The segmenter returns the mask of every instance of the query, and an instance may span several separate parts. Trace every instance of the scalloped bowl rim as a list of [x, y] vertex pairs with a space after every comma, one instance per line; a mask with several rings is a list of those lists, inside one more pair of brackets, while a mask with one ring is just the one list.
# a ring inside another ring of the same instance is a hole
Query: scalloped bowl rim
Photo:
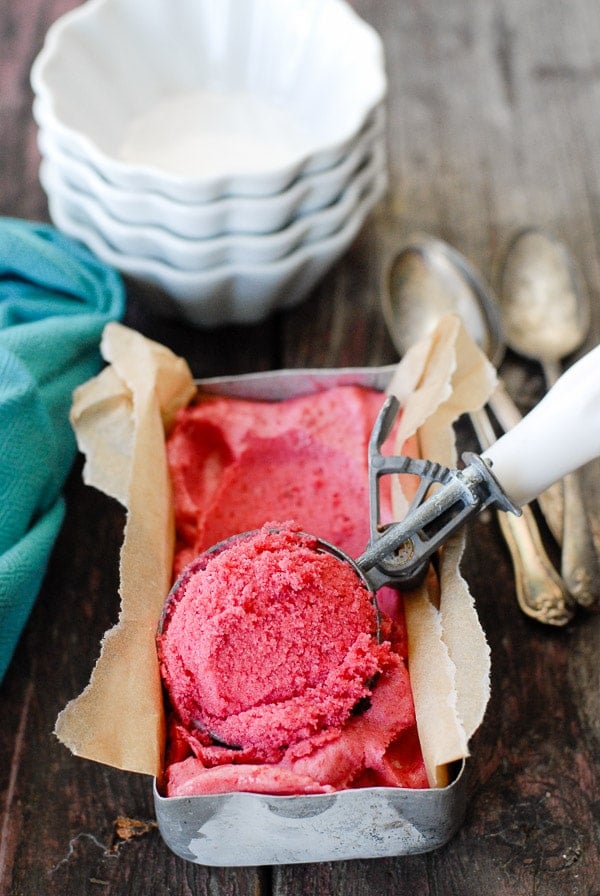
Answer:
[[[347, 234], [354, 232], [356, 224], [381, 197], [387, 185], [387, 173], [383, 171], [378, 174], [372, 187], [361, 200], [354, 214], [348, 217], [340, 228], [325, 239], [302, 244], [290, 253], [272, 262], [224, 264], [198, 271], [181, 269], [155, 259], [122, 253], [110, 246], [104, 238], [92, 227], [72, 220], [64, 211], [57, 208], [56, 199], [51, 200], [52, 207], [51, 214], [58, 222], [57, 227], [82, 242], [90, 241], [92, 250], [122, 272], [144, 279], [144, 272], [187, 286], [214, 283], [232, 276], [268, 277], [294, 267], [301, 257], [313, 253], [319, 254], [338, 243], [343, 243]], [[85, 238], [77, 235], [83, 233]]]
[[341, 227], [345, 218], [352, 215], [381, 172], [385, 169], [385, 152], [382, 145], [375, 145], [366, 161], [339, 196], [337, 201], [324, 208], [294, 219], [288, 226], [274, 233], [260, 234], [226, 234], [206, 240], [198, 240], [183, 238], [162, 228], [149, 225], [130, 225], [117, 220], [93, 198], [67, 185], [44, 162], [40, 170], [40, 179], [47, 195], [61, 193], [63, 198], [81, 211], [95, 230], [120, 253], [133, 255], [143, 251], [134, 247], [135, 241], [148, 243], [143, 256], [179, 266], [184, 270], [198, 270], [229, 263], [237, 263], [236, 259], [245, 253], [260, 255], [260, 262], [247, 258], [248, 263], [269, 263], [287, 254], [303, 243], [311, 242], [317, 238], [326, 238]]

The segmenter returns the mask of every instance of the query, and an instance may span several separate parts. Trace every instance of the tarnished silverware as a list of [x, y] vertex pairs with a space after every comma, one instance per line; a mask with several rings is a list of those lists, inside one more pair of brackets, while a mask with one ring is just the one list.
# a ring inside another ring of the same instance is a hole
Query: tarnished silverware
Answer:
[[[563, 244], [538, 229], [528, 228], [517, 233], [510, 243], [500, 269], [499, 298], [507, 344], [517, 353], [540, 363], [549, 389], [562, 373], [561, 360], [575, 352], [583, 343], [589, 333], [590, 313], [588, 297], [572, 258]], [[574, 599], [585, 608], [600, 606], [600, 567], [587, 512], [580, 473], [572, 473], [562, 481], [563, 499], [563, 524], [559, 539], [562, 544], [561, 574]]]

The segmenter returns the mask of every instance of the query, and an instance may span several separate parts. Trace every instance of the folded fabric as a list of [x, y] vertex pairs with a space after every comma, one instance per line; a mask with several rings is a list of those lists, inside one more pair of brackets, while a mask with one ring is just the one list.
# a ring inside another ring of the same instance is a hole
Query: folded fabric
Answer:
[[0, 683], [44, 578], [47, 562], [64, 517], [63, 486], [76, 454], [76, 444], [68, 418], [74, 388], [97, 373], [101, 363], [99, 344], [103, 328], [108, 321], [122, 318], [125, 304], [124, 284], [119, 274], [96, 259], [87, 249], [46, 224], [0, 217]]

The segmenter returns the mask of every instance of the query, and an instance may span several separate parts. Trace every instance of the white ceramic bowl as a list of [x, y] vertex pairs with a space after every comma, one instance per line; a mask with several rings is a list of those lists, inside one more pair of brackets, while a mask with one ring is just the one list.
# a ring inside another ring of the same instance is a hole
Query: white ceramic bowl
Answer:
[[376, 144], [364, 163], [337, 200], [325, 208], [296, 218], [286, 227], [273, 233], [255, 235], [249, 234], [226, 234], [209, 239], [199, 240], [181, 237], [161, 227], [128, 224], [119, 221], [110, 215], [95, 198], [68, 185], [48, 161], [43, 162], [40, 171], [40, 180], [51, 202], [59, 196], [65, 214], [73, 221], [91, 227], [114, 249], [123, 255], [153, 259], [184, 271], [200, 271], [217, 266], [228, 265], [262, 264], [278, 260], [301, 246], [330, 236], [352, 217], [364, 196], [372, 191], [376, 178], [386, 169], [384, 145]]
[[349, 152], [369, 116], [383, 100], [387, 89], [381, 39], [343, 0], [90, 0], [53, 23], [31, 71], [32, 85], [44, 114], [44, 127], [53, 133], [65, 152], [88, 161], [106, 180], [126, 189], [149, 189], [186, 202], [209, 201], [224, 195], [270, 195], [285, 189], [299, 176], [335, 165]]
[[158, 287], [159, 293], [146, 289], [146, 298], [160, 313], [175, 315], [196, 326], [210, 327], [228, 323], [255, 323], [261, 321], [276, 309], [290, 308], [299, 303], [348, 248], [357, 235], [368, 214], [383, 195], [387, 184], [387, 172], [381, 171], [356, 208], [336, 232], [323, 239], [301, 244], [298, 248], [278, 260], [261, 264], [227, 264], [199, 271], [185, 271], [156, 260], [119, 253], [107, 243], [92, 226], [73, 220], [59, 194], [49, 199], [50, 214], [56, 226], [64, 232], [86, 244], [98, 257], [143, 284]]
[[148, 225], [167, 229], [176, 235], [190, 239], [207, 239], [226, 233], [264, 234], [281, 230], [295, 218], [324, 208], [336, 200], [365, 161], [374, 145], [383, 142], [385, 127], [385, 111], [383, 106], [378, 106], [348, 152], [336, 165], [325, 170], [298, 177], [285, 191], [267, 196], [248, 197], [232, 196], [221, 197], [210, 202], [182, 202], [162, 194], [146, 190], [131, 190], [116, 186], [107, 180], [85, 160], [69, 154], [61, 145], [51, 127], [45, 125], [46, 119], [42, 105], [36, 100], [36, 118], [40, 125], [38, 143], [42, 157], [66, 186], [85, 193], [96, 200], [99, 207], [121, 222], [134, 225]]

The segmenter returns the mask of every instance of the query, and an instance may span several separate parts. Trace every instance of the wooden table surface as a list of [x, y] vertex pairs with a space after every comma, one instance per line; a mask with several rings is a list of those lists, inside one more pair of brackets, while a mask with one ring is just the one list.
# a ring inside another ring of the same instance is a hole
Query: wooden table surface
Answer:
[[[471, 746], [469, 809], [462, 829], [446, 847], [425, 856], [253, 869], [213, 869], [189, 864], [169, 853], [154, 825], [150, 780], [73, 758], [51, 734], [57, 713], [87, 682], [103, 632], [115, 622], [117, 611], [117, 561], [124, 516], [117, 505], [82, 484], [79, 460], [66, 486], [68, 511], [41, 593], [0, 692], [0, 895], [29, 896], [208, 894], [212, 896], [415, 893], [505, 896], [600, 896], [600, 617], [580, 614], [565, 630], [550, 630], [522, 616], [516, 606], [510, 561], [493, 518], [477, 521], [463, 565], [493, 652], [492, 694], [487, 715]], [[382, 272], [389, 253], [415, 229], [442, 236], [471, 259], [486, 276], [515, 227], [540, 224], [568, 242], [581, 266], [594, 308], [590, 347], [600, 336], [600, 8], [595, 0], [353, 0], [354, 7], [384, 36], [389, 76], [389, 192], [349, 251], [300, 307], [254, 327], [201, 332], [148, 317], [142, 289], [130, 288], [126, 322], [188, 357], [196, 376], [231, 374], [282, 367], [374, 365], [396, 360], [381, 317], [379, 299]], [[38, 181], [38, 158], [28, 73], [48, 26], [77, 0], [0, 0], [0, 212], [5, 215], [48, 220], [47, 205]], [[525, 408], [540, 397], [540, 370], [509, 355], [503, 368], [510, 388]], [[122, 816], [142, 822], [138, 836], [127, 839], [116, 822]], [[597, 469], [587, 470], [591, 510], [597, 512]]]

